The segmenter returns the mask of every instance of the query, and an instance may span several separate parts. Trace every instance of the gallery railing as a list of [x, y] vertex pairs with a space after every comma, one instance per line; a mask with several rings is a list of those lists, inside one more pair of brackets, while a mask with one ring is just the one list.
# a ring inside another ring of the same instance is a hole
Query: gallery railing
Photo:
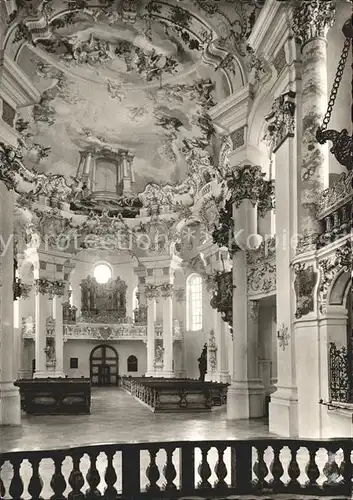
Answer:
[[265, 495], [266, 499], [276, 498], [276, 494], [282, 494], [282, 498], [292, 498], [297, 495], [323, 496], [346, 498], [352, 494], [352, 467], [351, 456], [353, 448], [352, 439], [319, 440], [256, 439], [251, 441], [232, 440], [224, 441], [167, 442], [96, 445], [44, 451], [13, 452], [0, 454], [0, 497], [19, 500], [26, 498], [38, 500], [96, 499], [101, 498], [109, 500], [120, 498], [127, 500], [166, 498], [172, 499], [193, 496], [207, 498], [224, 498], [231, 495]]
[[353, 354], [350, 348], [344, 346], [339, 348], [335, 343], [329, 343], [329, 391], [330, 401], [333, 401], [347, 403], [353, 403]]
[[353, 186], [353, 171], [347, 173], [343, 173], [335, 183], [321, 194], [318, 207], [317, 218], [321, 221], [322, 229], [322, 233], [319, 239], [319, 246], [324, 246], [345, 236], [351, 231], [351, 216], [352, 208]]

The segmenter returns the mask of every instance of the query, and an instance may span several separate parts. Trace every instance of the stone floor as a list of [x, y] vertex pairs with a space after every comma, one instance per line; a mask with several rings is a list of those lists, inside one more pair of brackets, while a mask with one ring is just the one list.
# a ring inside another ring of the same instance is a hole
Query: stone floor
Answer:
[[240, 421], [236, 422], [226, 420], [226, 408], [216, 407], [210, 412], [205, 413], [175, 414], [155, 414], [123, 390], [116, 388], [93, 389], [92, 396], [91, 415], [64, 416], [23, 416], [21, 427], [11, 427], [3, 428], [0, 432], [0, 451], [29, 450], [48, 449], [59, 447], [103, 443], [140, 441], [204, 440], [210, 439], [244, 439], [269, 436], [267, 420]]

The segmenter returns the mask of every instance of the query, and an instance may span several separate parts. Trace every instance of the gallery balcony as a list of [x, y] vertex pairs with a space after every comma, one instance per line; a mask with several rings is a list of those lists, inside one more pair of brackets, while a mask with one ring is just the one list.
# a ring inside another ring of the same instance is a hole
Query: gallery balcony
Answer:
[[[133, 323], [127, 319], [125, 322], [111, 324], [105, 323], [94, 323], [79, 322], [74, 324], [68, 323], [64, 323], [63, 328], [64, 342], [71, 340], [101, 340], [105, 341], [110, 340], [138, 340], [147, 341], [147, 326], [143, 324], [139, 324]], [[35, 340], [35, 323], [32, 317], [23, 318], [22, 329], [22, 336], [24, 339]], [[173, 340], [183, 340], [183, 328], [177, 320], [174, 320], [173, 327]], [[155, 322], [155, 337], [158, 339], [163, 337], [163, 327], [161, 323]], [[47, 329], [47, 337], [54, 336], [54, 331]]]
[[312, 440], [266, 439], [215, 441], [190, 441], [105, 444], [40, 451], [16, 451], [0, 454], [0, 498], [17, 500], [90, 499], [123, 499], [127, 500], [148, 499], [254, 498], [262, 497], [268, 499], [312, 499], [324, 496], [343, 499], [352, 498], [352, 457], [353, 444], [351, 439]]
[[317, 216], [321, 223], [322, 231], [319, 241], [319, 247], [326, 246], [339, 240], [350, 233], [351, 229], [352, 198], [353, 194], [353, 171], [342, 174], [335, 183], [323, 192], [320, 198]]

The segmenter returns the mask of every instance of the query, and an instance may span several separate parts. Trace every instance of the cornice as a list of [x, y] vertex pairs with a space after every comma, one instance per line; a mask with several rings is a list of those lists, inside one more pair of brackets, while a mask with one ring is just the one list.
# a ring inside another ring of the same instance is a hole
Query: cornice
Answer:
[[266, 52], [269, 44], [269, 40], [273, 39], [279, 27], [277, 24], [281, 9], [283, 9], [280, 3], [276, 0], [267, 0], [258, 17], [253, 28], [248, 40], [248, 43], [256, 53], [261, 48], [262, 53]]
[[253, 94], [251, 85], [246, 85], [229, 96], [211, 109], [210, 109], [208, 113], [211, 118], [216, 124], [230, 132], [231, 132], [240, 127], [246, 125], [248, 114], [253, 102]]
[[9, 102], [15, 109], [32, 105], [39, 102], [41, 95], [31, 81], [13, 60], [3, 51], [0, 55], [0, 89], [5, 95]]

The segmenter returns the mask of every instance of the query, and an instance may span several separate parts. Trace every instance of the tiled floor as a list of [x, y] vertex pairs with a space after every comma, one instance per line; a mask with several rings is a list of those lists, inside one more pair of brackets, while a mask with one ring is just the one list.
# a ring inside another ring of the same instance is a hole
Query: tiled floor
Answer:
[[267, 422], [263, 420], [243, 421], [227, 421], [225, 408], [217, 407], [210, 412], [204, 413], [182, 414], [155, 414], [124, 391], [116, 388], [93, 389], [91, 414], [74, 416], [23, 416], [21, 427], [11, 427], [0, 429], [0, 451], [49, 449], [59, 447], [102, 443], [142, 441], [204, 440], [211, 439], [244, 439], [269, 436]]

